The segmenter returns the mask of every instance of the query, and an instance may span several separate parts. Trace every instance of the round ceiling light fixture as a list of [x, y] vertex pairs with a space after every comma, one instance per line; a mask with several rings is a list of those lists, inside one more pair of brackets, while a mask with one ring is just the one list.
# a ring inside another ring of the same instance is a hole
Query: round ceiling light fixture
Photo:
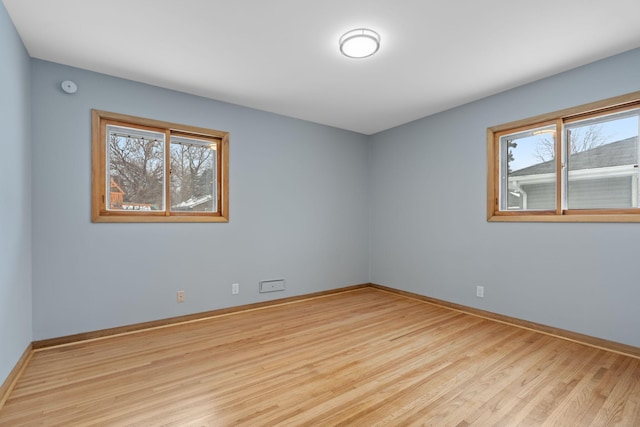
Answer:
[[350, 58], [363, 58], [368, 57], [377, 52], [380, 46], [380, 37], [378, 33], [372, 30], [362, 28], [349, 31], [343, 35], [339, 40], [340, 50], [342, 54]]

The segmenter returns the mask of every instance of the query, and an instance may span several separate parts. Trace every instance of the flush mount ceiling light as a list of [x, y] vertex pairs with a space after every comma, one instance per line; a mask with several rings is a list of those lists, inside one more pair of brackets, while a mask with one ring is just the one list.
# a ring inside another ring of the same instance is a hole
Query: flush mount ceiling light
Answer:
[[340, 49], [341, 53], [350, 58], [364, 58], [372, 55], [377, 52], [380, 46], [380, 38], [379, 34], [372, 30], [362, 28], [349, 31], [342, 36], [339, 41]]

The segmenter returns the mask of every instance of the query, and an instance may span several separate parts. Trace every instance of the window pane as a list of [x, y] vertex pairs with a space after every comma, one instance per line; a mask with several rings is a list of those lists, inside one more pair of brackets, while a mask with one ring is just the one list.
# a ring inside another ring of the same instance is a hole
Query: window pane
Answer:
[[148, 211], [164, 210], [164, 167], [165, 137], [164, 133], [132, 128], [109, 125], [107, 129], [107, 162], [109, 166], [107, 173], [107, 210]]
[[216, 162], [217, 144], [213, 141], [202, 140], [183, 137], [172, 136], [170, 148], [171, 154], [171, 174], [170, 183], [171, 211], [210, 212], [217, 212], [217, 182]]
[[566, 126], [568, 161], [567, 204], [568, 209], [586, 209], [627, 208], [638, 207], [638, 115], [640, 110], [627, 112], [576, 122]]
[[501, 210], [556, 210], [556, 202], [555, 126], [546, 126], [500, 137], [501, 174], [500, 199]]

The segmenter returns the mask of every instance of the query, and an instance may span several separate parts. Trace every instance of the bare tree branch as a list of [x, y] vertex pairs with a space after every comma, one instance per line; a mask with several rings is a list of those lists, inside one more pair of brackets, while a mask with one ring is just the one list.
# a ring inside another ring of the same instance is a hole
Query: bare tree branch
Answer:
[[[593, 149], [606, 143], [609, 137], [603, 133], [603, 127], [599, 124], [575, 128], [571, 130], [569, 144], [570, 150], [569, 154], [573, 154]], [[537, 144], [534, 151], [535, 157], [541, 162], [545, 162], [555, 158], [555, 140], [548, 136], [544, 136]]]

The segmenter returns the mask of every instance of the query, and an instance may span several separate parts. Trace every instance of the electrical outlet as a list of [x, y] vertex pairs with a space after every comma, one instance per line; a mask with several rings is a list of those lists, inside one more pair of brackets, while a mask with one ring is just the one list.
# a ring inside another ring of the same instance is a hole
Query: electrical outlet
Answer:
[[483, 298], [484, 296], [484, 287], [482, 286], [477, 286], [476, 291], [476, 296], [480, 298]]
[[184, 303], [185, 296], [185, 292], [183, 291], [178, 291], [177, 294], [177, 302], [180, 303]]
[[232, 294], [239, 294], [239, 284], [237, 283], [233, 283], [232, 286]]

